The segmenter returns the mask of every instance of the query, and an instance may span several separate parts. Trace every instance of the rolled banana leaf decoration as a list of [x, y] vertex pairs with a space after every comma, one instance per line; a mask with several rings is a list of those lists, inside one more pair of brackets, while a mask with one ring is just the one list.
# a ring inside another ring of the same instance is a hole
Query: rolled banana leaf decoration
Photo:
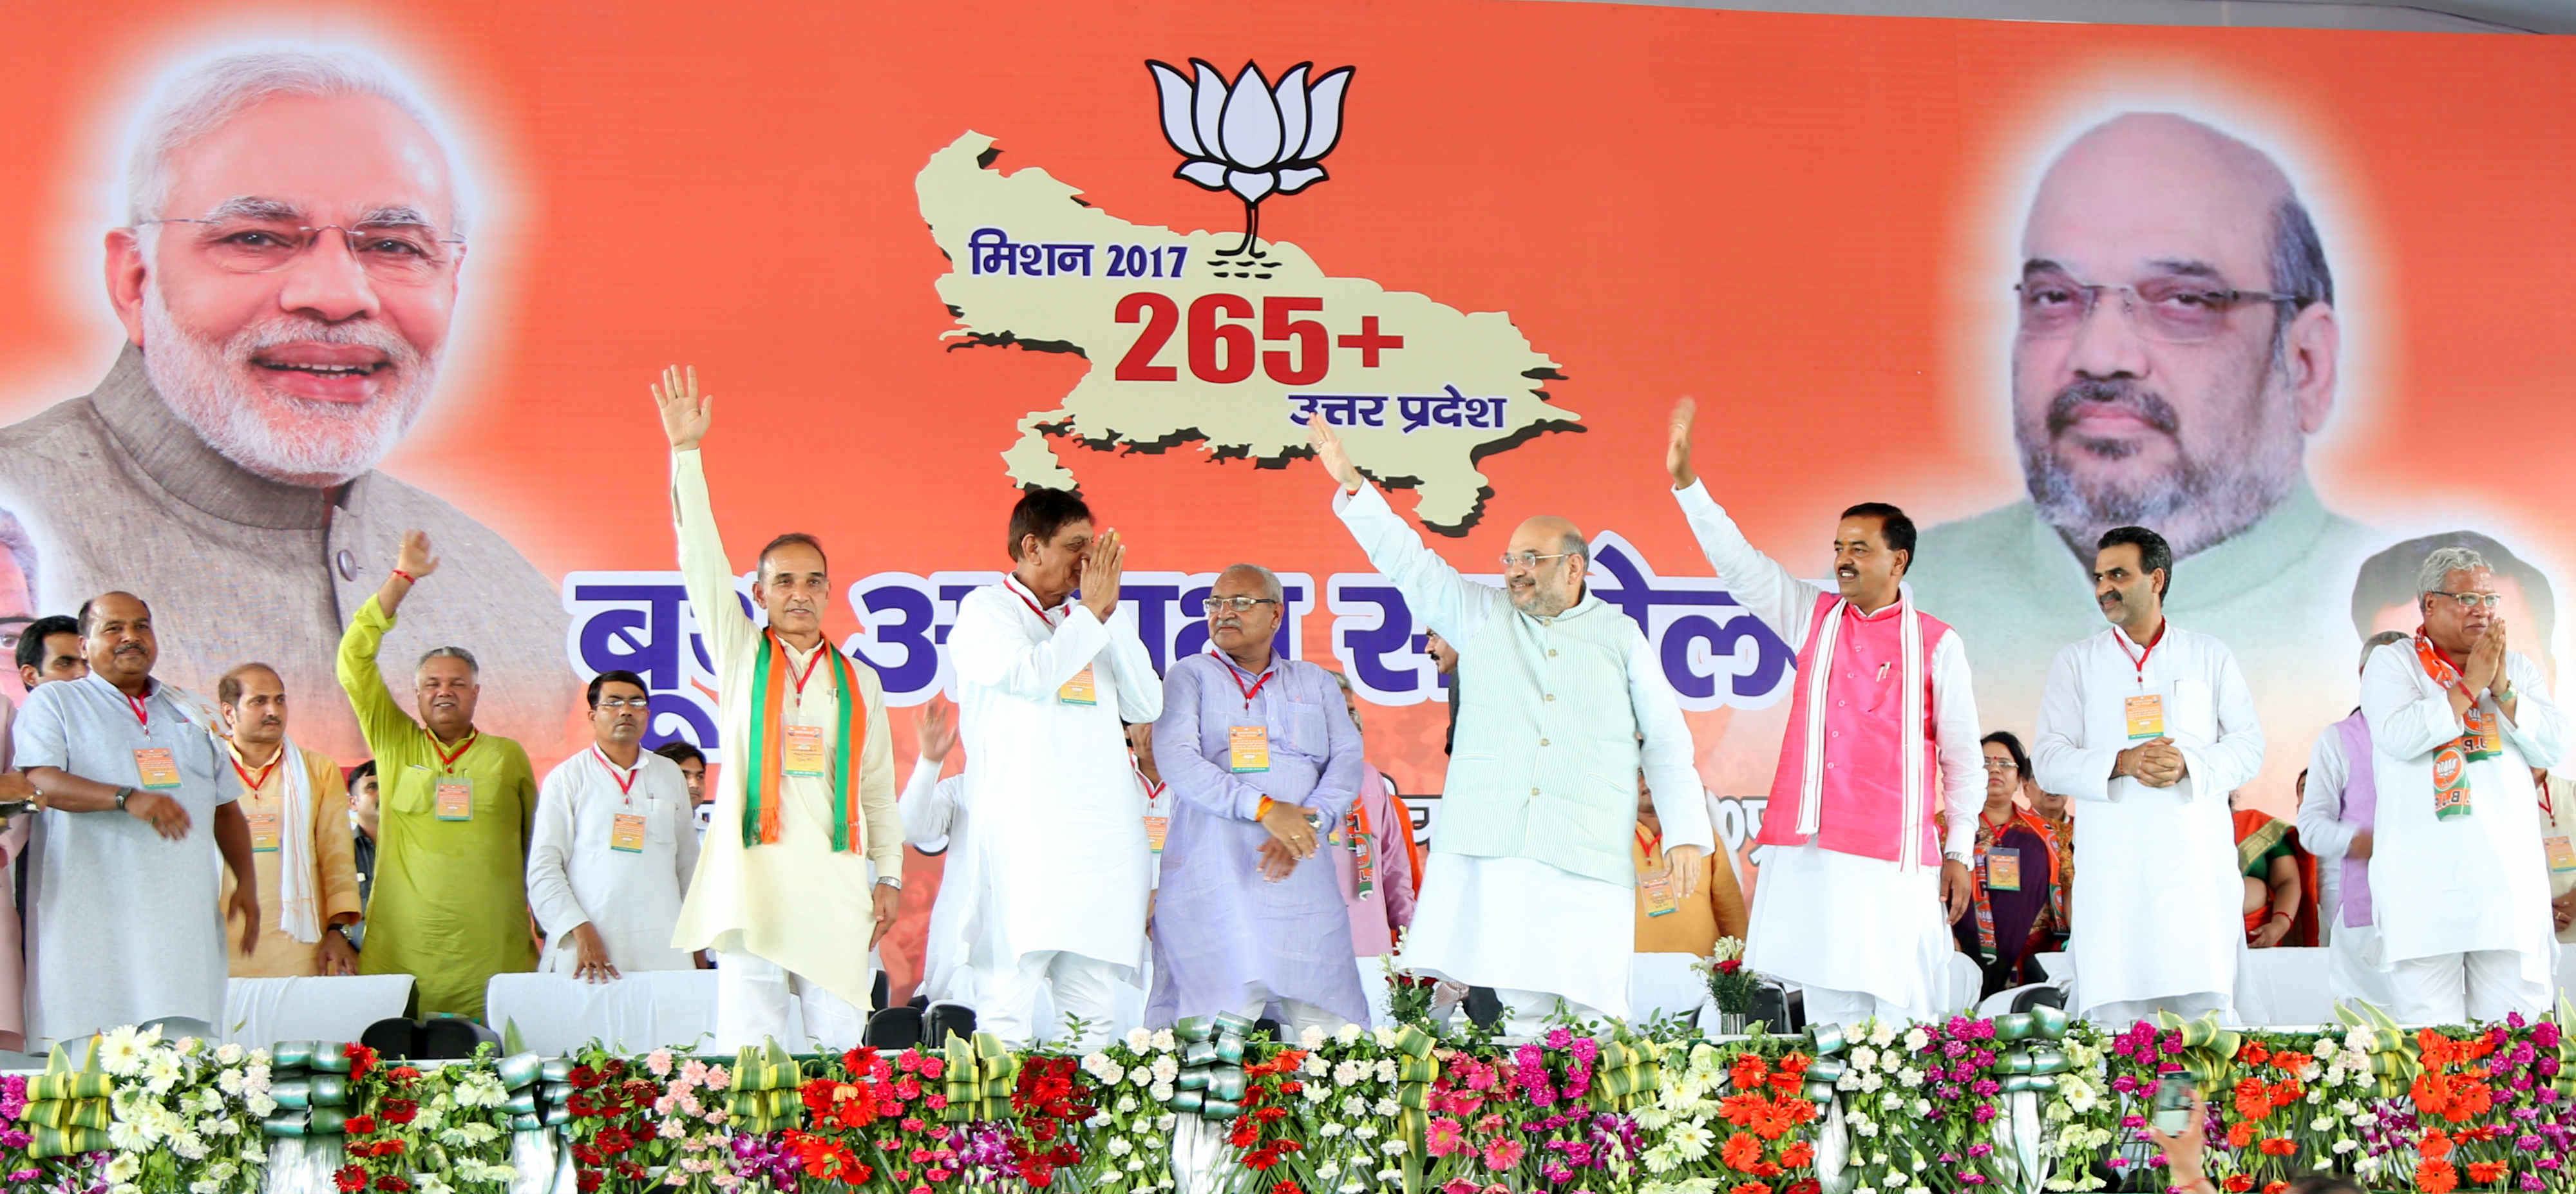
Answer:
[[1419, 1156], [1427, 1132], [1430, 1095], [1441, 1069], [1435, 1050], [1436, 1040], [1419, 1026], [1408, 1024], [1398, 1030], [1392, 1046], [1398, 1053], [1396, 1099], [1400, 1108], [1400, 1124], [1404, 1139]]
[[2420, 1046], [2415, 1036], [2399, 1026], [2377, 1007], [2360, 1000], [2336, 1003], [2337, 1020], [2351, 1029], [2366, 1032], [2368, 1043], [2362, 1051], [2368, 1058], [2376, 1083], [2377, 1096], [2384, 1099], [2397, 1097], [2410, 1091], [2414, 1080], [2421, 1072]]
[[53, 1046], [45, 1073], [27, 1084], [28, 1104], [21, 1116], [21, 1127], [32, 1135], [28, 1155], [37, 1160], [77, 1155], [109, 1148], [105, 1130], [112, 1118], [110, 1078], [97, 1067], [98, 1039], [89, 1039], [81, 1067], [74, 1071], [61, 1044]]
[[772, 1038], [765, 1038], [762, 1046], [742, 1046], [737, 1057], [726, 1109], [744, 1132], [763, 1134], [802, 1124], [804, 1108], [798, 1093], [805, 1077], [800, 1063]]
[[[299, 1138], [327, 1134], [317, 1128], [313, 1090], [317, 1077], [311, 1064], [322, 1043], [314, 1041], [281, 1042], [272, 1051], [270, 1096], [279, 1108], [261, 1121], [261, 1134], [274, 1138]], [[345, 1078], [335, 1075], [319, 1075], [339, 1085], [339, 1105], [345, 1106]], [[335, 1110], [329, 1133], [338, 1133], [344, 1114]]]
[[1839, 1056], [1849, 1044], [1841, 1025], [1827, 1024], [1811, 1024], [1808, 1031], [1813, 1059], [1805, 1075], [1803, 1097], [1818, 1104], [1830, 1104], [1836, 1096], [1836, 1084], [1845, 1072], [1845, 1064]]
[[1246, 1080], [1242, 1064], [1245, 1053], [1244, 1036], [1254, 1027], [1254, 1021], [1230, 1011], [1213, 1017], [1190, 1017], [1175, 1025], [1175, 1036], [1183, 1043], [1181, 1069], [1166, 1107], [1177, 1114], [1194, 1114], [1209, 1120], [1229, 1120], [1241, 1113]]
[[2180, 1032], [2182, 1041], [2179, 1063], [2203, 1091], [2214, 1091], [2226, 1088], [2236, 1055], [2243, 1042], [2242, 1034], [2221, 1025], [2215, 1010], [2195, 1020], [2185, 1021], [2172, 1013], [2159, 1011], [2154, 1019], [2161, 1029]]
[[992, 1034], [978, 1032], [971, 1040], [951, 1035], [942, 1048], [944, 1092], [948, 1102], [944, 1118], [950, 1122], [1003, 1119], [1009, 1115], [1011, 1098], [1019, 1076], [1020, 1058]]
[[1652, 1097], [1658, 1086], [1660, 1066], [1658, 1047], [1652, 1043], [1611, 1041], [1601, 1044], [1588, 1101], [1595, 1107], [1614, 1112], [1624, 1112], [1632, 1109], [1641, 1097]]
[[2061, 1008], [2039, 1008], [2031, 1012], [2009, 1013], [1995, 1017], [1996, 1040], [2010, 1043], [1999, 1062], [2005, 1076], [2000, 1082], [2003, 1093], [2042, 1092], [2056, 1089], [2058, 1075], [2066, 1072], [2070, 1065], [2061, 1044], [2070, 1022]]

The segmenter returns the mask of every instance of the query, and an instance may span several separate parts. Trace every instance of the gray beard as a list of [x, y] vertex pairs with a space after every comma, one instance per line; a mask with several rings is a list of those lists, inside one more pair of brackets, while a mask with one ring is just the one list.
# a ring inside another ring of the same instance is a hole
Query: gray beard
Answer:
[[[2040, 517], [2054, 528], [2078, 558], [2089, 563], [2102, 533], [2119, 526], [2143, 526], [2164, 536], [2177, 560], [2192, 556], [2247, 529], [2282, 501], [2301, 478], [2304, 436], [2293, 427], [2286, 433], [2258, 434], [2221, 452], [2223, 464], [2200, 460], [2177, 446], [2177, 461], [2168, 471], [2139, 485], [2085, 487], [2058, 458], [2055, 440], [2045, 429], [2026, 428], [2016, 421], [2016, 438], [2029, 495]], [[2110, 460], [2126, 455], [2121, 447], [2106, 443], [2097, 455]], [[2077, 441], [2077, 451], [2094, 452]]]
[[[144, 307], [146, 375], [166, 405], [210, 447], [249, 472], [280, 483], [318, 487], [341, 485], [374, 468], [418, 419], [435, 384], [437, 362], [379, 324], [331, 324], [287, 315], [250, 326], [219, 345], [180, 326], [170, 315], [156, 281], [147, 283]], [[311, 401], [277, 393], [244, 378], [234, 368], [262, 346], [293, 340], [365, 345], [385, 352], [395, 365], [397, 382], [377, 398], [358, 404]]]

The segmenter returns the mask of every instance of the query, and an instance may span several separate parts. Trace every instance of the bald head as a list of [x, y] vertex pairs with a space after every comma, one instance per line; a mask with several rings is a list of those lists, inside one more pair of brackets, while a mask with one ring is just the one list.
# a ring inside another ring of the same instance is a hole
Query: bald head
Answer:
[[1584, 536], [1572, 521], [1557, 516], [1537, 516], [1524, 521], [1515, 531], [1507, 547], [1505, 577], [1507, 591], [1517, 609], [1532, 616], [1549, 617], [1563, 612], [1580, 600], [1589, 554]]
[[139, 693], [145, 686], [158, 652], [149, 608], [138, 596], [114, 590], [83, 604], [78, 616], [85, 654], [93, 672], [129, 694]]
[[2083, 134], [2052, 163], [2035, 196], [2024, 230], [2025, 259], [2055, 261], [2081, 278], [2116, 281], [2159, 263], [2210, 269], [2240, 288], [2269, 287], [2269, 235], [2274, 209], [2296, 198], [2289, 179], [2272, 159], [2245, 142], [2203, 124], [2172, 114], [2136, 113], [2119, 116]]

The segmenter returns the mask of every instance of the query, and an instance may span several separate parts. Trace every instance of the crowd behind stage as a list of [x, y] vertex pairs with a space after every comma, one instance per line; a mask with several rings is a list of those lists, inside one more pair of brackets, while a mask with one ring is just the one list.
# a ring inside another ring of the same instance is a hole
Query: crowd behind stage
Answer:
[[[2464, 543], [2426, 544], [2412, 564], [2420, 629], [2373, 636], [2359, 658], [2361, 707], [2316, 740], [2294, 826], [2229, 804], [2261, 766], [2266, 737], [2224, 631], [2169, 623], [2163, 597], [2192, 574], [2153, 528], [2119, 525], [2099, 536], [2091, 568], [2102, 629], [2060, 649], [2048, 669], [2033, 741], [1982, 730], [1969, 683], [1975, 647], [1911, 597], [1914, 524], [1894, 505], [1856, 504], [1834, 520], [1834, 588], [1805, 583], [1746, 541], [1692, 465], [1693, 404], [1675, 407], [1665, 461], [1675, 507], [1732, 595], [1799, 652], [1789, 720], [1757, 839], [1768, 850], [1751, 906], [1713, 829], [1689, 728], [1637, 623], [1587, 591], [1588, 540], [1568, 519], [1531, 517], [1501, 543], [1502, 587], [1468, 581], [1389, 508], [1320, 418], [1308, 430], [1337, 518], [1420, 618], [1454, 695], [1444, 807], [1427, 849], [1366, 750], [1360, 706], [1342, 675], [1277, 652], [1284, 594], [1269, 566], [1225, 566], [1204, 601], [1210, 648], [1157, 674], [1119, 597], [1125, 544], [1072, 492], [1030, 488], [1009, 515], [1009, 576], [962, 599], [948, 647], [958, 698], [918, 710], [919, 758], [899, 785], [885, 699], [874, 673], [821, 635], [832, 588], [823, 544], [791, 532], [760, 546], [747, 615], [704, 477], [711, 406], [687, 370], [650, 387], [669, 446], [678, 562], [719, 679], [723, 768], [684, 742], [643, 750], [651, 694], [631, 671], [590, 679], [591, 746], [538, 778], [519, 742], [477, 731], [478, 666], [469, 642], [381, 668], [378, 645], [405, 610], [441, 600], [436, 546], [415, 530], [337, 645], [338, 693], [286, 692], [276, 668], [246, 659], [199, 694], [161, 679], [149, 594], [110, 592], [25, 630], [15, 658], [30, 695], [9, 719], [0, 797], [33, 801], [1, 838], [22, 872], [24, 942], [0, 950], [0, 1023], [22, 1048], [139, 1022], [209, 1032], [230, 977], [410, 974], [416, 1013], [478, 1017], [493, 974], [540, 969], [599, 983], [644, 970], [714, 968], [720, 1048], [787, 1034], [791, 1008], [820, 1042], [857, 1041], [877, 999], [874, 947], [895, 917], [907, 848], [945, 856], [920, 992], [1013, 1044], [1124, 1032], [1140, 985], [1146, 1025], [1231, 1011], [1301, 1030], [1370, 1019], [1357, 958], [1382, 955], [1453, 992], [1489, 988], [1510, 1033], [1562, 1016], [1625, 1017], [1633, 953], [1711, 953], [1740, 938], [1747, 966], [1800, 991], [1810, 1023], [1940, 1015], [1956, 955], [1973, 957], [1989, 994], [2071, 966], [2071, 1009], [2116, 1024], [2159, 1011], [2233, 1019], [2248, 949], [2326, 945], [2334, 995], [2375, 1002], [2403, 1022], [2458, 1022], [2545, 1011], [2576, 874], [2566, 780], [2550, 777], [2568, 732], [2541, 670], [2509, 643], [2492, 562]], [[353, 769], [296, 745], [293, 710], [346, 699], [374, 756]]]

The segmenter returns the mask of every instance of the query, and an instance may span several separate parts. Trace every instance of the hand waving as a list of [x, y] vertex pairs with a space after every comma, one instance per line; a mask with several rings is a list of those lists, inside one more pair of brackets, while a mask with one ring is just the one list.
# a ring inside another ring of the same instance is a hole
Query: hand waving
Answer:
[[1344, 490], [1355, 492], [1363, 482], [1360, 473], [1350, 460], [1337, 434], [1319, 411], [1307, 416], [1309, 442], [1317, 459]]
[[406, 530], [398, 543], [395, 569], [409, 576], [415, 583], [435, 572], [441, 561], [433, 554], [431, 541], [423, 530]]
[[712, 395], [701, 395], [693, 367], [669, 366], [663, 372], [661, 382], [650, 388], [671, 448], [675, 451], [695, 450], [708, 430], [711, 419]]
[[1696, 404], [1693, 398], [1686, 396], [1677, 401], [1670, 418], [1668, 443], [1665, 462], [1675, 490], [1687, 489], [1698, 479], [1691, 458], [1691, 438], [1695, 422]]

